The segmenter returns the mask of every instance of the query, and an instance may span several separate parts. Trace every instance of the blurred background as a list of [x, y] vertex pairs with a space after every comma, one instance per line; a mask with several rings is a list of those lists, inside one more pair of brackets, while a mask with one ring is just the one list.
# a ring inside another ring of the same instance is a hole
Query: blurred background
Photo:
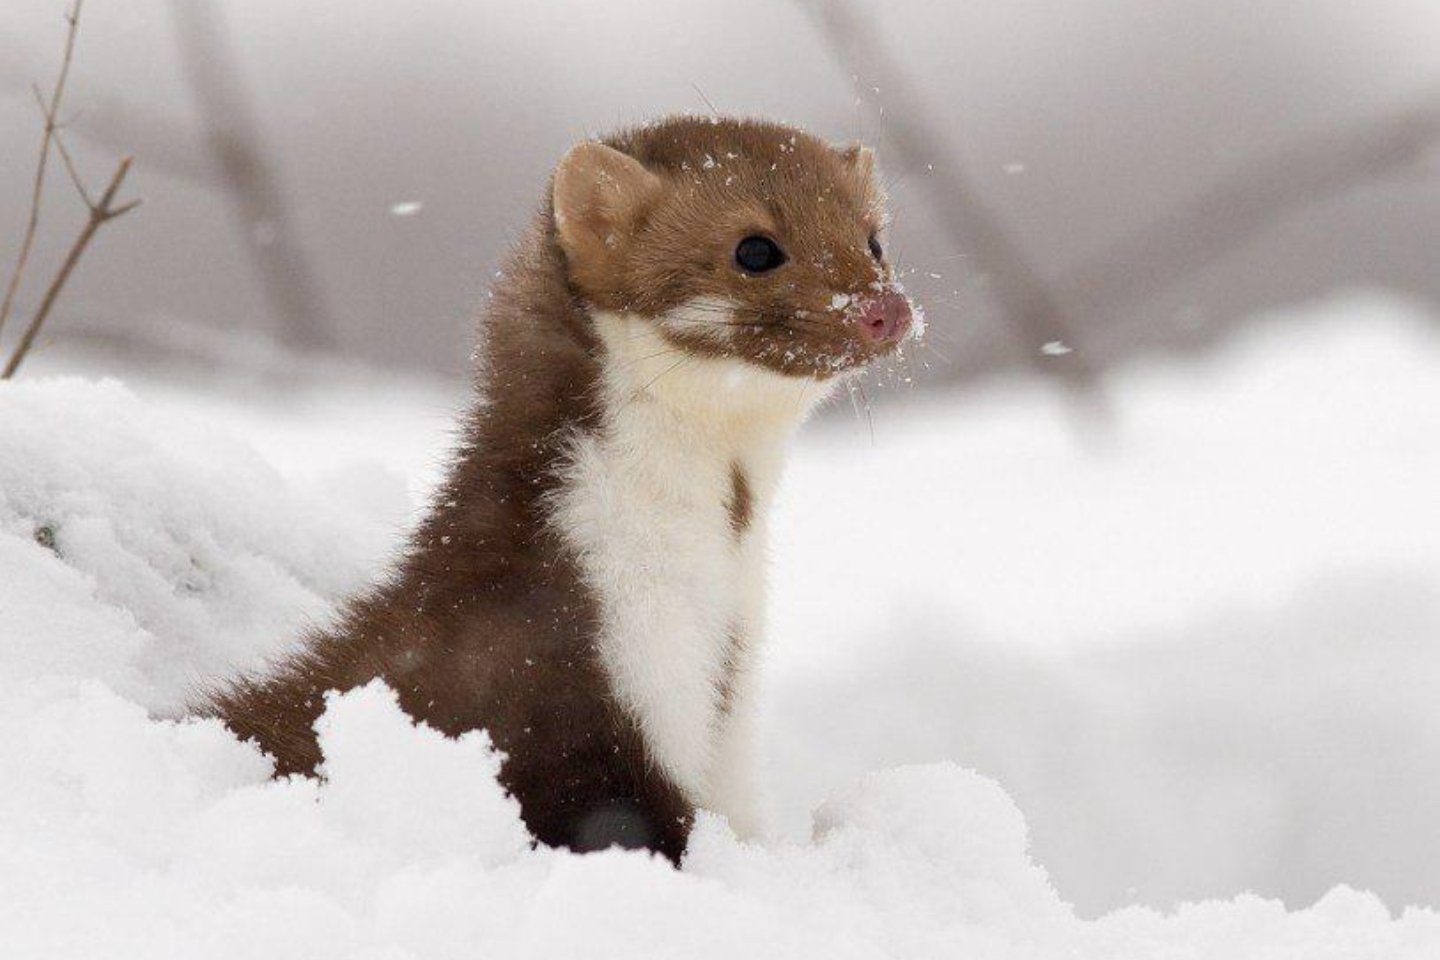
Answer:
[[[897, 215], [890, 244], [931, 327], [906, 383], [877, 383], [869, 423], [841, 404], [805, 439], [778, 523], [772, 762], [782, 822], [798, 834], [823, 793], [870, 767], [950, 758], [996, 776], [1030, 818], [1037, 858], [1082, 910], [1256, 891], [1304, 904], [1339, 881], [1376, 889], [1394, 906], [1440, 899], [1440, 345], [1440, 6], [1433, 0], [939, 0], [550, 2], [293, 0], [88, 0], [60, 122], [78, 171], [98, 191], [122, 155], [136, 157], [127, 191], [145, 206], [101, 231], [36, 344], [33, 374], [123, 375], [147, 395], [235, 429], [278, 465], [363, 508], [384, 502], [402, 529], [443, 462], [447, 416], [463, 400], [477, 310], [503, 253], [537, 209], [550, 168], [572, 142], [671, 111], [759, 114], [877, 147]], [[63, 0], [5, 0], [0, 29], [0, 277], [7, 277], [23, 231], [44, 120], [30, 85], [49, 91], [66, 38]], [[61, 169], [52, 167], [42, 230], [0, 352], [10, 349], [86, 215]]]
[[[97, 339], [137, 350], [219, 353], [230, 334], [457, 375], [466, 371], [474, 311], [504, 249], [533, 213], [552, 165], [572, 142], [669, 111], [719, 111], [782, 118], [839, 141], [862, 137], [879, 145], [897, 213], [894, 246], [936, 332], [935, 381], [950, 382], [1046, 361], [1039, 348], [1057, 338], [1076, 350], [1051, 366], [1101, 368], [1137, 353], [1193, 349], [1219, 340], [1259, 309], [1357, 285], [1382, 286], [1432, 304], [1440, 294], [1437, 264], [1440, 9], [1430, 0], [1311, 0], [934, 2], [493, 2], [344, 0], [91, 0], [69, 92], [69, 143], [82, 169], [101, 183], [119, 155], [136, 156], [132, 185], [147, 209], [90, 253], [48, 337]], [[0, 22], [0, 208], [14, 219], [26, 206], [41, 119], [30, 84], [50, 85], [65, 34], [58, 0], [7, 0]], [[70, 238], [79, 205], [57, 197], [45, 237], [52, 258]], [[18, 230], [0, 235], [0, 254], [11, 254]], [[42, 287], [33, 281], [20, 303], [33, 305]]]

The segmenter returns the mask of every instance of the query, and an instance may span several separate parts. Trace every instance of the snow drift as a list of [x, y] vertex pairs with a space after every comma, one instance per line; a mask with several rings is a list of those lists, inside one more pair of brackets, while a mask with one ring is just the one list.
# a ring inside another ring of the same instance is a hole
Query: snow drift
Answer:
[[[271, 781], [265, 758], [214, 722], [178, 719], [199, 682], [273, 656], [303, 622], [326, 616], [335, 600], [367, 579], [393, 534], [338, 498], [278, 472], [250, 447], [206, 422], [161, 412], [113, 382], [54, 380], [0, 386], [0, 846], [0, 955], [8, 957], [365, 957], [559, 956], [1000, 957], [1432, 958], [1440, 949], [1440, 913], [1417, 907], [1393, 913], [1377, 896], [1339, 886], [1306, 910], [1251, 896], [1185, 905], [1167, 913], [1135, 906], [1083, 920], [1030, 855], [1025, 817], [995, 781], [944, 762], [865, 774], [816, 810], [808, 838], [741, 845], [722, 821], [702, 816], [683, 871], [636, 852], [581, 856], [530, 848], [515, 807], [493, 780], [498, 761], [482, 732], [451, 741], [409, 721], [379, 684], [332, 697], [320, 728], [327, 781]], [[866, 688], [904, 718], [893, 692], [907, 690], [917, 723], [947, 695], [914, 683], [918, 671], [901, 650], [868, 688], [834, 677], [794, 709], [819, 712], [813, 697], [855, 697]], [[834, 756], [850, 755], [852, 728], [822, 717]], [[1132, 793], [1128, 805], [1142, 818], [1145, 793]], [[874, 756], [874, 743], [854, 743], [860, 757]], [[1130, 787], [1114, 778], [1122, 808]], [[809, 762], [792, 742], [789, 761]]]

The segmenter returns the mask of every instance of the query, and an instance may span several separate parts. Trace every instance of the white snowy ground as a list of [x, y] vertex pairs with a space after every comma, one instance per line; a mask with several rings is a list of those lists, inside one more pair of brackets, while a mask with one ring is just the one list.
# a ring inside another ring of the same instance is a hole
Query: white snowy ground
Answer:
[[1082, 443], [1044, 385], [1012, 383], [937, 405], [880, 404], [873, 433], [841, 417], [809, 428], [788, 479], [777, 527], [770, 688], [770, 778], [785, 839], [746, 848], [718, 822], [702, 821], [683, 873], [638, 854], [571, 855], [529, 850], [482, 735], [451, 742], [409, 724], [380, 687], [338, 698], [322, 723], [328, 782], [269, 782], [265, 760], [212, 723], [168, 722], [196, 682], [279, 651], [294, 628], [370, 577], [435, 476], [456, 391], [343, 368], [307, 371], [289, 385], [124, 373], [132, 385], [42, 376], [70, 363], [48, 359], [29, 381], [0, 387], [0, 957], [362, 957], [561, 956], [1434, 958], [1440, 950], [1440, 577], [1440, 347], [1433, 322], [1382, 299], [1349, 299], [1275, 318], [1207, 363], [1126, 369], [1109, 382], [1117, 420], [1104, 443]]

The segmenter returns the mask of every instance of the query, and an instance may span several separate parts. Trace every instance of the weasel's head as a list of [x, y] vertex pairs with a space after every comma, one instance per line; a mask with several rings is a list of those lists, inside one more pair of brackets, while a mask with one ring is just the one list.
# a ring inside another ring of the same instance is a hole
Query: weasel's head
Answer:
[[787, 375], [825, 379], [888, 354], [918, 328], [911, 305], [899, 288], [884, 248], [885, 209], [872, 152], [859, 144], [838, 148], [790, 127], [753, 121], [680, 117], [572, 148], [557, 168], [551, 189], [555, 227], [573, 285], [593, 307], [643, 318], [668, 342], [697, 354], [741, 359]]

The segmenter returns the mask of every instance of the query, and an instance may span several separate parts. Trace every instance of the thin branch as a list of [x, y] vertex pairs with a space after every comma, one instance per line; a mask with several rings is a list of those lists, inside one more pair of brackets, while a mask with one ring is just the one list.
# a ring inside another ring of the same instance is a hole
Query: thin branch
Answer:
[[89, 107], [83, 123], [77, 125], [72, 132], [73, 136], [106, 151], [112, 156], [134, 154], [146, 173], [181, 179], [209, 190], [223, 189], [223, 181], [202, 137], [185, 122], [102, 91], [86, 95]]
[[74, 160], [63, 139], [57, 132], [55, 139], [55, 145], [62, 158], [66, 170], [74, 186], [87, 207], [93, 207], [94, 203], [79, 173]]
[[46, 291], [37, 312], [24, 332], [13, 354], [0, 375], [0, 380], [7, 380], [13, 377], [28, 354], [60, 295], [94, 237], [105, 224], [124, 215], [139, 206], [141, 201], [137, 199], [118, 206], [114, 205], [116, 197], [131, 169], [132, 159], [127, 157], [121, 161], [98, 202], [88, 204], [89, 218], [67, 254], [59, 270]]
[[[884, 43], [878, 27], [849, 0], [795, 0], [812, 15], [833, 55], [848, 73], [875, 78], [889, 93], [879, 126], [904, 167], [931, 171], [925, 182], [940, 223], [955, 244], [973, 251], [973, 260], [1000, 306], [1026, 362], [1042, 371], [1062, 377], [1069, 386], [1087, 397], [1098, 412], [1104, 409], [1096, 375], [1068, 309], [1050, 289], [1026, 255], [954, 162], [936, 163], [939, 159], [958, 155], [941, 131], [921, 119], [923, 98]], [[1053, 342], [1065, 345], [1067, 353], [1043, 352], [1042, 347]]]
[[57, 128], [56, 119], [64, 94], [73, 58], [83, 0], [76, 0], [65, 16], [68, 27], [61, 66], [50, 99], [44, 110], [45, 126], [33, 184], [28, 220], [14, 266], [6, 288], [4, 299], [0, 303], [0, 332], [2, 332], [12, 312], [16, 296], [33, 247], [39, 224], [49, 159]]
[[[213, 0], [171, 0], [184, 68], [205, 125], [198, 137], [178, 121], [115, 97], [91, 96], [92, 108], [73, 135], [115, 153], [140, 153], [148, 171], [180, 177], [209, 188], [219, 188], [227, 195], [241, 241], [287, 338], [305, 349], [329, 346], [335, 327], [324, 300], [317, 274], [293, 224], [288, 205], [260, 146], [259, 126], [241, 84], [223, 19]], [[0, 59], [0, 87], [22, 89], [12, 62]], [[58, 111], [47, 110], [46, 158], [52, 145]], [[13, 44], [0, 32], [0, 55]]]
[[[71, 181], [87, 207], [93, 207], [94, 204], [85, 185], [72, 155], [64, 142], [61, 132], [65, 125], [61, 124], [55, 124], [52, 136], [54, 147], [61, 157], [68, 175]], [[40, 97], [38, 89], [35, 90], [36, 96], [43, 108], [44, 104]]]
[[[75, 123], [68, 131], [72, 137], [117, 157], [133, 154], [146, 172], [185, 180], [210, 190], [221, 186], [214, 161], [209, 157], [203, 139], [183, 121], [126, 100], [107, 91], [87, 89], [77, 76], [69, 87], [71, 96], [79, 96], [88, 103], [82, 123]], [[0, 97], [23, 95], [34, 86], [28, 81], [24, 52], [14, 40], [0, 30]]]
[[32, 199], [30, 219], [0, 317], [0, 323], [7, 319], [38, 228], [40, 206], [51, 147], [60, 154], [68, 175], [88, 210], [88, 218], [46, 291], [37, 310], [0, 375], [0, 380], [11, 379], [28, 355], [60, 295], [95, 236], [105, 224], [135, 209], [141, 201], [136, 200], [116, 206], [116, 199], [131, 169], [132, 158], [122, 159], [98, 201], [92, 198], [61, 135], [64, 125], [57, 119], [70, 70], [83, 0], [76, 0], [66, 17], [69, 27], [62, 65], [53, 93], [47, 102], [37, 87], [34, 92], [44, 118], [44, 135]]

